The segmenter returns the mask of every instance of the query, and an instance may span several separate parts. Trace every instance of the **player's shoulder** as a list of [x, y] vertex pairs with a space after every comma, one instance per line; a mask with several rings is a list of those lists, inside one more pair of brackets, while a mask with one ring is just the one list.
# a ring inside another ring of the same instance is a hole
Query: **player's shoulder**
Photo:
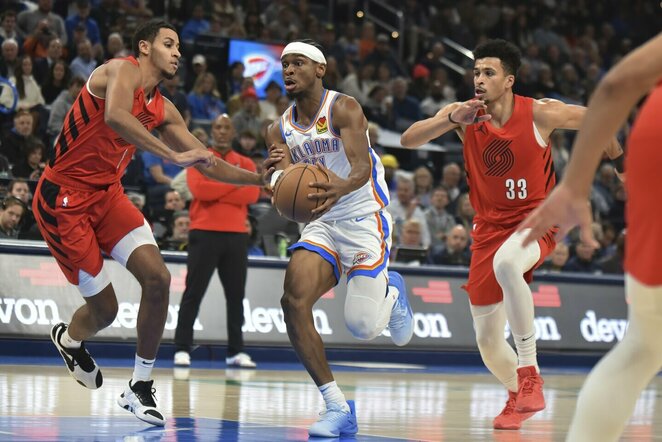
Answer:
[[333, 103], [333, 112], [335, 116], [338, 112], [349, 113], [363, 112], [361, 105], [356, 98], [336, 91], [336, 97]]

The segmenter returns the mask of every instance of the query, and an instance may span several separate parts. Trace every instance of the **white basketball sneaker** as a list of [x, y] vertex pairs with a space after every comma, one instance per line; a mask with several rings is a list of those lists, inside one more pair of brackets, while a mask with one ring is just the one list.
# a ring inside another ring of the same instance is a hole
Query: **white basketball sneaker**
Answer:
[[228, 367], [239, 368], [256, 368], [256, 364], [251, 358], [248, 354], [241, 352], [233, 356], [226, 358], [226, 363]]
[[62, 335], [67, 328], [67, 324], [63, 323], [58, 323], [52, 329], [50, 335], [51, 339], [62, 357], [71, 376], [81, 385], [90, 389], [97, 389], [102, 385], [103, 381], [102, 374], [98, 366], [85, 347], [84, 342], [81, 343], [81, 347], [77, 349], [66, 348], [59, 342]]
[[174, 365], [177, 366], [187, 367], [191, 365], [191, 360], [190, 355], [188, 352], [184, 351], [177, 351], [174, 355]]
[[134, 383], [129, 382], [129, 387], [122, 393], [117, 402], [119, 406], [133, 413], [139, 419], [150, 424], [158, 426], [165, 426], [166, 420], [162, 413], [158, 410], [155, 400], [155, 390], [153, 387], [153, 380], [149, 381], [138, 381]]

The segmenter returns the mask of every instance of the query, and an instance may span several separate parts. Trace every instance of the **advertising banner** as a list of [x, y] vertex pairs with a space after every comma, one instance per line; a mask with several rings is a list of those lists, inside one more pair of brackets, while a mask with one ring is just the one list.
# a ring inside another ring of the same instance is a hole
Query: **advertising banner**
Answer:
[[[622, 278], [538, 276], [532, 285], [538, 346], [539, 350], [605, 351], [622, 339], [627, 327], [627, 311]], [[66, 281], [53, 258], [45, 254], [44, 248], [38, 251], [7, 251], [0, 246], [0, 337], [46, 338], [53, 324], [69, 320], [74, 311], [84, 302], [77, 290]], [[415, 318], [415, 335], [408, 347], [428, 350], [475, 349], [475, 337], [466, 293], [460, 286], [466, 282], [466, 271], [449, 268], [396, 267], [405, 278]], [[268, 258], [250, 260], [244, 307], [244, 338], [247, 344], [266, 344], [289, 345], [284, 319], [280, 304], [286, 261]], [[344, 324], [345, 278], [317, 302], [313, 311], [316, 327], [326, 345], [340, 347], [394, 347], [386, 331], [372, 341], [360, 341], [353, 338]], [[119, 311], [113, 325], [97, 335], [98, 340], [135, 340], [137, 317], [141, 291], [138, 283], [129, 272], [111, 259], [106, 264], [118, 299]], [[196, 342], [220, 344], [226, 341], [225, 299], [220, 282], [215, 274], [204, 298], [194, 329]], [[164, 253], [172, 277], [170, 301], [163, 342], [173, 341], [180, 300], [185, 287], [186, 267], [183, 254]]]

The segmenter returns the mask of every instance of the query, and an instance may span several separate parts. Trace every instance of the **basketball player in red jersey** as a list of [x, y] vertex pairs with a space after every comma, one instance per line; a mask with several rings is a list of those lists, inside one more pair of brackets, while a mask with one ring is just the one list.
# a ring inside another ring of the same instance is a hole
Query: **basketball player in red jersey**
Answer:
[[[472, 254], [467, 285], [478, 346], [485, 365], [508, 389], [509, 397], [504, 408], [493, 422], [495, 429], [520, 429], [522, 421], [545, 407], [536, 353], [533, 298], [528, 283], [532, 278], [532, 272], [556, 246], [551, 229], [537, 241], [523, 248], [523, 233], [515, 233], [517, 227], [530, 211], [539, 205], [555, 185], [555, 175], [551, 157], [550, 136], [555, 129], [578, 129], [586, 109], [550, 99], [537, 100], [513, 94], [512, 90], [521, 55], [516, 46], [503, 40], [492, 40], [478, 46], [474, 52], [474, 72], [475, 98], [466, 102], [449, 104], [432, 117], [414, 124], [402, 135], [401, 144], [407, 147], [416, 147], [454, 129], [463, 141], [465, 165], [470, 191], [470, 200], [476, 212], [474, 219]], [[604, 145], [612, 158], [622, 155], [622, 150], [614, 138]], [[512, 332], [517, 352], [510, 347], [504, 337], [506, 319]]]
[[572, 151], [572, 156], [563, 179], [547, 200], [528, 217], [519, 229], [530, 232], [524, 243], [538, 239], [552, 225], [560, 226], [559, 236], [565, 235], [572, 227], [579, 225], [582, 239], [594, 247], [598, 247], [591, 230], [591, 215], [587, 202], [601, 155], [599, 146], [607, 141], [625, 122], [631, 110], [644, 95], [649, 94], [636, 119], [628, 141], [628, 153], [626, 162], [628, 203], [625, 208], [628, 225], [625, 257], [626, 295], [629, 301], [629, 325], [624, 338], [596, 366], [585, 382], [578, 399], [577, 408], [567, 436], [567, 441], [617, 441], [622, 432], [641, 392], [662, 366], [662, 341], [658, 338], [662, 325], [662, 226], [660, 222], [659, 196], [662, 188], [662, 177], [659, 172], [662, 156], [660, 141], [662, 134], [659, 119], [662, 101], [662, 34], [631, 53], [610, 71], [595, 90]]
[[[73, 314], [70, 324], [59, 323], [51, 330], [51, 338], [61, 354], [72, 376], [83, 386], [93, 389], [101, 387], [103, 376], [82, 342], [113, 323], [118, 309], [117, 300], [101, 254], [103, 250], [128, 269], [142, 286], [142, 296], [137, 321], [137, 347], [133, 377], [117, 403], [144, 421], [154, 425], [165, 425], [165, 418], [156, 406], [151, 373], [167, 315], [170, 276], [145, 219], [124, 194], [120, 180], [137, 146], [181, 166], [194, 166], [209, 177], [238, 184], [261, 185], [262, 177], [219, 160], [188, 131], [183, 119], [171, 102], [161, 96], [157, 87], [161, 80], [175, 76], [180, 56], [178, 35], [172, 26], [162, 21], [150, 21], [137, 28], [133, 41], [134, 56], [111, 60], [94, 71], [69, 112], [51, 153], [50, 161], [36, 189], [33, 207], [38, 226], [52, 253], [69, 282], [77, 286], [86, 303]], [[167, 145], [149, 132], [157, 128]]]

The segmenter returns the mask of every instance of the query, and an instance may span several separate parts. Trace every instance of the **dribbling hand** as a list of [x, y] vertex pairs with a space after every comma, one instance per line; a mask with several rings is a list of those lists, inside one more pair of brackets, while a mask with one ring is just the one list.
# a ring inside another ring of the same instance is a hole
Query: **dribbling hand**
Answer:
[[453, 110], [450, 115], [450, 119], [454, 122], [464, 125], [469, 125], [490, 120], [492, 115], [486, 114], [480, 116], [476, 116], [480, 110], [486, 111], [487, 106], [481, 98], [476, 98], [464, 102], [458, 107]]
[[270, 183], [271, 178], [276, 169], [274, 166], [282, 160], [285, 156], [284, 149], [281, 148], [274, 145], [271, 145], [268, 150], [269, 156], [264, 160], [262, 165], [263, 169], [262, 175], [262, 179], [265, 185], [271, 184]]

